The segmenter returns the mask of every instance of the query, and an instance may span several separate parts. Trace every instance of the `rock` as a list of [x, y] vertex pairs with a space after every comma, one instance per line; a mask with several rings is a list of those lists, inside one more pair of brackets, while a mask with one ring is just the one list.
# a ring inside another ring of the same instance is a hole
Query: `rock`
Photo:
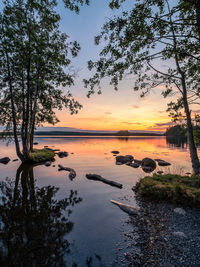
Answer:
[[166, 160], [159, 159], [155, 159], [155, 161], [157, 161], [159, 166], [167, 166], [171, 165], [171, 163], [164, 161]]
[[180, 231], [176, 232], [173, 232], [173, 235], [177, 237], [184, 238], [186, 238], [186, 235], [182, 232], [178, 232]]
[[186, 213], [186, 211], [182, 208], [176, 208], [175, 207], [174, 212], [181, 215], [185, 215]]
[[127, 156], [116, 156], [116, 161], [121, 163], [124, 164], [128, 162], [134, 161], [133, 160], [133, 156], [129, 155], [125, 155]]
[[114, 200], [111, 200], [111, 204], [112, 203], [116, 205], [122, 210], [131, 215], [138, 215], [138, 209], [135, 207], [125, 204], [119, 202]]
[[165, 161], [164, 160], [160, 159], [153, 159], [157, 162], [161, 161]]
[[115, 154], [119, 154], [121, 152], [117, 151], [113, 150], [115, 151], [111, 151], [111, 153]]
[[149, 158], [144, 158], [142, 161], [141, 166], [143, 171], [147, 173], [149, 173], [155, 170], [156, 166], [156, 163], [153, 159]]
[[38, 142], [34, 142], [33, 145], [38, 145]]
[[192, 175], [191, 174], [190, 172], [188, 172], [184, 174], [188, 175]]
[[124, 164], [118, 161], [116, 161], [116, 165], [122, 165]]
[[51, 162], [50, 161], [46, 161], [45, 164], [46, 168], [47, 167], [51, 166]]
[[146, 166], [142, 166], [142, 170], [146, 173], [150, 173], [156, 169], [151, 167]]
[[44, 148], [47, 148], [49, 146], [45, 145]]
[[170, 166], [172, 164], [163, 160], [160, 161], [158, 161], [158, 165], [161, 166]]
[[0, 159], [0, 163], [5, 164], [5, 165], [8, 164], [9, 160], [10, 162], [10, 158], [9, 157], [5, 157]]
[[57, 155], [61, 158], [67, 157], [68, 156], [68, 152], [58, 152]]
[[15, 162], [19, 160], [20, 159], [14, 159], [13, 162]]
[[135, 158], [131, 155], [125, 155], [125, 158], [129, 159], [132, 163], [133, 160]]
[[127, 164], [126, 162], [126, 165], [134, 168], [138, 168], [140, 165], [137, 163], [128, 162]]
[[151, 167], [153, 169], [157, 168], [156, 167], [156, 163], [153, 159], [149, 158], [144, 158], [142, 161], [141, 166], [144, 167]]
[[157, 174], [161, 175], [162, 173], [163, 175], [163, 171], [157, 171]]
[[122, 188], [122, 184], [117, 183], [117, 182], [106, 179], [99, 175], [95, 174], [86, 174], [86, 178], [90, 180], [100, 181], [102, 182], [110, 185], [113, 186], [120, 188]]
[[52, 165], [52, 167], [55, 167], [55, 165]]
[[70, 180], [72, 180], [76, 177], [76, 173], [74, 169], [67, 167], [63, 167], [62, 165], [58, 165], [59, 169], [57, 170], [60, 171], [64, 170], [69, 172], [69, 176]]
[[54, 152], [56, 152], [60, 151], [60, 149], [53, 149]]
[[142, 164], [142, 161], [140, 160], [134, 159], [134, 162], [140, 165]]

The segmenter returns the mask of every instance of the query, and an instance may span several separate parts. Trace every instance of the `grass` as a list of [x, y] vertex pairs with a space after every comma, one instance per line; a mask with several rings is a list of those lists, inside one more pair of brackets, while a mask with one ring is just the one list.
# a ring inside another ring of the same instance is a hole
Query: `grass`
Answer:
[[156, 174], [152, 174], [154, 175], [145, 177], [138, 182], [135, 187], [134, 190], [138, 196], [151, 200], [160, 201], [167, 201], [172, 203], [181, 204], [189, 206], [200, 206], [200, 177], [194, 176], [185, 176], [169, 174], [160, 175]]
[[45, 149], [36, 149], [32, 152], [30, 152], [29, 157], [30, 161], [34, 163], [38, 163], [50, 160], [53, 160], [55, 156], [55, 155], [54, 151], [49, 150]]

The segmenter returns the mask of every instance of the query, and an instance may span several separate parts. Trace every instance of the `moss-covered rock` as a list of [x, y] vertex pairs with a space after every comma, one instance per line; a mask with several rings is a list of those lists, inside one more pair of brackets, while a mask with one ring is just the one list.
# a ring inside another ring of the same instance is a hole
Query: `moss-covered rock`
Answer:
[[55, 155], [54, 151], [53, 150], [43, 149], [36, 149], [32, 152], [30, 152], [29, 156], [30, 162], [34, 163], [38, 163], [48, 161], [52, 161], [54, 159]]
[[167, 201], [172, 203], [188, 205], [189, 206], [200, 206], [200, 178], [196, 176], [184, 176], [168, 174], [163, 175], [153, 174], [153, 176], [149, 176], [145, 177], [138, 182], [135, 187], [134, 190], [138, 196], [151, 200], [162, 201]]

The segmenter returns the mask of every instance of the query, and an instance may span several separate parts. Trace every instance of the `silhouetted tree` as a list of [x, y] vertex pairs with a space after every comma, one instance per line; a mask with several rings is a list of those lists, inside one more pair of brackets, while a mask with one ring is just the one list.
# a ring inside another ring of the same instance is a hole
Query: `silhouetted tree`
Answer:
[[[113, 17], [103, 26], [101, 34], [95, 38], [95, 43], [98, 45], [102, 39], [107, 43], [100, 54], [100, 59], [96, 62], [89, 61], [88, 64], [89, 69], [96, 69], [95, 74], [89, 79], [84, 81], [86, 87], [90, 87], [88, 97], [95, 92], [95, 86], [99, 87], [102, 78], [106, 77], [110, 77], [110, 82], [117, 91], [119, 82], [129, 74], [134, 78], [133, 87], [135, 91], [142, 90], [141, 96], [145, 96], [151, 89], [164, 85], [165, 88], [162, 93], [164, 97], [177, 94], [177, 101], [170, 103], [168, 111], [173, 118], [177, 119], [182, 115], [182, 111], [186, 117], [189, 146], [191, 159], [194, 173], [199, 174], [200, 170], [199, 160], [194, 139], [190, 105], [195, 104], [199, 104], [200, 88], [200, 51], [198, 26], [200, 21], [199, 10], [199, 1], [195, 0], [187, 1], [152, 0], [150, 1], [142, 0], [134, 1], [133, 8], [122, 12], [122, 15]], [[119, 8], [125, 0], [113, 0], [110, 4], [110, 8]], [[159, 63], [165, 61], [165, 67]]]
[[[56, 10], [57, 0], [3, 0], [0, 14], [0, 111], [0, 124], [5, 126], [7, 132], [12, 131], [14, 135], [17, 155], [24, 162], [28, 161], [29, 153], [33, 148], [33, 139], [35, 127], [41, 125], [46, 122], [53, 124], [59, 121], [55, 113], [55, 108], [60, 110], [64, 107], [70, 110], [71, 114], [77, 113], [81, 106], [72, 96], [70, 92], [64, 92], [64, 88], [68, 87], [74, 83], [74, 73], [73, 69], [69, 67], [71, 62], [70, 59], [70, 52], [73, 57], [77, 56], [80, 47], [78, 43], [68, 41], [68, 36], [59, 30], [60, 17]], [[64, 2], [66, 7], [77, 12], [79, 11], [79, 6], [89, 1], [85, 0], [65, 0]], [[22, 149], [20, 148], [19, 135], [22, 141]]]

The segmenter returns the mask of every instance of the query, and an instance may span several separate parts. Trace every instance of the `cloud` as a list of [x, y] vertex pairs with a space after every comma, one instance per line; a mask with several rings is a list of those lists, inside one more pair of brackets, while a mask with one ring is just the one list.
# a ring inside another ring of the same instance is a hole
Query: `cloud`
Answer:
[[200, 109], [198, 110], [193, 110], [193, 113], [200, 113]]
[[141, 108], [137, 105], [132, 105], [133, 108], [137, 109]]
[[107, 115], [112, 115], [112, 113], [108, 111], [104, 113]]
[[163, 123], [155, 123], [153, 127], [158, 127], [171, 126], [175, 124], [172, 122], [167, 122]]
[[129, 125], [140, 125], [142, 124], [138, 122], [132, 123], [133, 122], [129, 122], [123, 121], [125, 122], [121, 122], [121, 123]]

